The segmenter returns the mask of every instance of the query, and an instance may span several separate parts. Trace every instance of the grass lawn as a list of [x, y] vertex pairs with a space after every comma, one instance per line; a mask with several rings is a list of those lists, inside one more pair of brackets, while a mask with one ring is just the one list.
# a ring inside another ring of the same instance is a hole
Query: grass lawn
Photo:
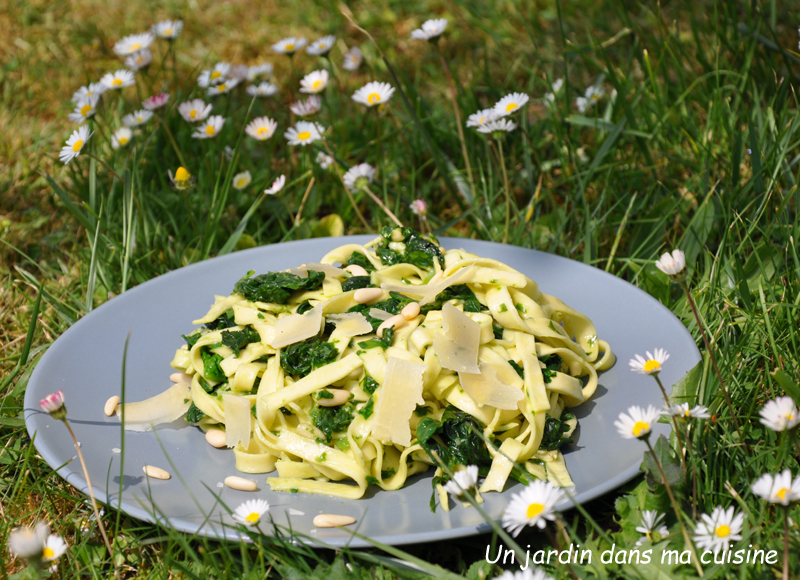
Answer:
[[[548, 524], [549, 535], [528, 527], [515, 540], [522, 552], [575, 542], [595, 552], [594, 563], [543, 566], [552, 578], [700, 578], [696, 564], [601, 564], [598, 555], [613, 544], [631, 546], [643, 535], [636, 529], [645, 510], [664, 512], [668, 534], [651, 537], [655, 551], [689, 549], [681, 525], [691, 534], [703, 515], [728, 506], [746, 518], [732, 549], [775, 550], [776, 562], [703, 564], [701, 578], [797, 578], [800, 574], [799, 488], [787, 507], [760, 499], [750, 488], [760, 476], [785, 470], [800, 476], [798, 428], [776, 432], [760, 422], [759, 412], [769, 400], [789, 395], [800, 405], [800, 260], [797, 252], [800, 148], [798, 14], [779, 2], [554, 2], [550, 0], [363, 2], [338, 5], [320, 1], [274, 2], [56, 2], [11, 0], [1, 8], [0, 91], [0, 545], [2, 578], [34, 578], [36, 570], [8, 553], [10, 530], [44, 520], [70, 545], [53, 577], [144, 578], [410, 578], [426, 576], [397, 562], [404, 561], [442, 577], [492, 578], [517, 567], [485, 562], [487, 544], [513, 545], [510, 537], [493, 533], [447, 542], [370, 550], [316, 551], [285, 538], [238, 545], [193, 537], [107, 511], [103, 517], [113, 542], [113, 564], [95, 524], [80, 532], [92, 506], [39, 457], [24, 428], [22, 402], [30, 374], [52, 341], [89, 311], [157, 275], [215, 256], [288, 240], [375, 232], [396, 222], [435, 234], [505, 242], [565, 256], [617, 275], [656, 297], [686, 324], [705, 358], [680, 386], [680, 402], [709, 407], [710, 419], [693, 421], [671, 448], [656, 448], [667, 475], [647, 460], [645, 476]], [[112, 49], [118, 40], [166, 18], [183, 18], [184, 29], [175, 41], [155, 40], [150, 67], [136, 73], [135, 85], [105, 93], [88, 125], [94, 133], [71, 163], [60, 163], [58, 152], [77, 125], [67, 119], [76, 89], [126, 66]], [[273, 63], [274, 96], [253, 99], [242, 84], [218, 96], [206, 96], [196, 77], [219, 61], [241, 64]], [[301, 119], [288, 106], [302, 97], [300, 79], [322, 68], [331, 74], [314, 121], [326, 129], [324, 140], [292, 147], [282, 135]], [[518, 91], [531, 99], [509, 117], [515, 130], [482, 133], [466, 125], [469, 116]], [[226, 122], [210, 138], [196, 139], [176, 105], [203, 97]], [[329, 59], [300, 52], [292, 58], [273, 52], [270, 45], [287, 36], [337, 36]], [[117, 149], [111, 139], [147, 96], [170, 92], [169, 102]], [[676, 247], [686, 256], [687, 292], [656, 268], [655, 259]], [[350, 96], [369, 81], [389, 82], [396, 92], [380, 106], [366, 108]], [[369, 187], [350, 194], [343, 185], [343, 173], [362, 162], [378, 170]], [[448, 26], [438, 43], [411, 39], [411, 32], [429, 18], [446, 18]], [[266, 115], [279, 125], [271, 138], [261, 141], [244, 134], [245, 124]], [[344, 52], [359, 46], [364, 61], [355, 72], [343, 68]], [[184, 166], [194, 180], [190, 188], [174, 188], [169, 177]], [[248, 170], [252, 181], [241, 190], [232, 186], [233, 176]], [[261, 194], [282, 174], [287, 182], [276, 195]], [[319, 153], [332, 156], [330, 167], [319, 165]], [[686, 445], [685, 466], [677, 458]]]

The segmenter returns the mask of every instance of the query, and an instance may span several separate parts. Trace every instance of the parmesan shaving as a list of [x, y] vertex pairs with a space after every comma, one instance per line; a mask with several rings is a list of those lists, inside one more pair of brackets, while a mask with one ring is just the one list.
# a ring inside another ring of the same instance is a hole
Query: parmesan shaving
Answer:
[[500, 366], [489, 363], [479, 363], [480, 373], [475, 374], [459, 372], [459, 379], [462, 387], [468, 395], [474, 399], [476, 403], [506, 410], [516, 409], [518, 401], [525, 397], [521, 389], [513, 387], [502, 379]]
[[376, 308], [371, 308], [369, 311], [369, 316], [383, 321], [387, 320], [393, 316], [392, 314], [386, 311]]
[[373, 437], [387, 444], [410, 446], [411, 440], [410, 420], [416, 405], [424, 405], [424, 400], [422, 396], [423, 382], [423, 375], [426, 368], [425, 364], [413, 362], [390, 356], [386, 368], [384, 384], [380, 389], [376, 406], [373, 430]]
[[420, 306], [433, 302], [437, 296], [447, 288], [458, 283], [471, 272], [471, 268], [467, 267], [460, 270], [454, 275], [448, 278], [444, 278], [432, 284], [422, 285], [394, 284], [386, 283], [381, 283], [381, 288], [388, 291], [394, 291], [403, 294], [420, 295], [424, 295], [423, 299], [419, 302]]
[[479, 324], [470, 318], [450, 303], [446, 303], [442, 310], [445, 335], [437, 334], [434, 338], [434, 347], [443, 368], [458, 372], [478, 374], [480, 370], [478, 366], [478, 354], [480, 343], [481, 329]]
[[317, 335], [320, 331], [322, 324], [322, 305], [318, 305], [303, 314], [293, 314], [285, 317], [278, 320], [274, 328], [275, 332], [270, 344], [274, 348], [279, 348], [302, 341]]
[[189, 385], [181, 382], [175, 384], [164, 392], [140, 402], [127, 403], [119, 405], [117, 412], [117, 416], [124, 421], [125, 430], [141, 432], [151, 430], [155, 425], [172, 422], [186, 413], [190, 407], [191, 399], [191, 391]]
[[368, 334], [372, 332], [372, 326], [363, 314], [355, 312], [353, 313], [333, 314], [325, 317], [336, 325], [336, 330], [348, 338]]

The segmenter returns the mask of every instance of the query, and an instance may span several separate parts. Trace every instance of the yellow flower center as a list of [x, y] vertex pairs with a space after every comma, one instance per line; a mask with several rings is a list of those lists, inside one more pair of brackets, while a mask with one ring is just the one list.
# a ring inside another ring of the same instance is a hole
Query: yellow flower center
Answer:
[[164, 35], [170, 35], [174, 32], [173, 31], [170, 27], [170, 29], [166, 29], [164, 32]]
[[722, 525], [718, 527], [717, 527], [715, 531], [716, 535], [721, 538], [724, 538], [730, 535], [731, 531], [730, 527], [726, 525]]
[[290, 51], [294, 50], [294, 44], [286, 44], [284, 48], [286, 51]]
[[48, 547], [44, 547], [43, 554], [43, 558], [48, 560], [54, 558], [55, 554], [52, 548]]
[[317, 90], [321, 88], [322, 84], [323, 84], [321, 80], [316, 80], [312, 85], [312, 90]]
[[268, 129], [264, 127], [260, 127], [259, 129], [258, 127], [257, 134], [260, 136], [264, 136], [262, 135], [268, 134]]
[[651, 534], [650, 532], [646, 532], [645, 534], [648, 539], [651, 539]]
[[122, 80], [118, 78], [117, 78], [112, 81], [112, 85], [116, 87], [122, 85]]
[[372, 93], [368, 95], [367, 100], [368, 104], [373, 104], [379, 102], [381, 99], [380, 95], [376, 93]]
[[76, 151], [76, 153], [80, 151], [83, 145], [83, 140], [77, 140], [74, 144], [72, 148], [75, 153]]
[[685, 417], [689, 417], [690, 415], [690, 410], [686, 409], [688, 410], [684, 411], [684, 415]]
[[189, 116], [193, 119], [196, 117], [197, 111], [194, 109], [193, 109], [189, 112]]
[[526, 518], [533, 518], [539, 515], [544, 511], [545, 507], [543, 504], [537, 503], [530, 503], [526, 511]]
[[93, 109], [92, 105], [86, 104], [81, 107], [81, 108], [80, 112], [82, 116], [86, 117]]
[[118, 141], [120, 145], [124, 146], [125, 145], [128, 143], [129, 139], [126, 137], [119, 137]]
[[306, 131], [299, 133], [297, 136], [298, 139], [302, 141], [309, 139], [311, 137], [311, 133], [307, 131]]
[[246, 185], [246, 181], [248, 181], [244, 178], [242, 178], [237, 181], [237, 187], [243, 187]]
[[594, 94], [590, 97], [594, 100], [599, 102], [600, 96], [599, 94]]
[[654, 360], [648, 360], [644, 365], [644, 371], [648, 373], [652, 372], [653, 371], [660, 370], [660, 364], [658, 361]]
[[513, 111], [518, 108], [518, 105], [515, 103], [509, 103], [506, 107], [506, 112], [509, 112]]
[[214, 126], [212, 125], [208, 125], [207, 127], [206, 125], [205, 131], [208, 135], [212, 136], [215, 135], [216, 130]]
[[212, 71], [210, 75], [210, 79], [213, 80], [218, 78], [221, 76], [221, 72], [220, 72], [216, 70], [214, 71]]
[[478, 125], [483, 124], [484, 120], [485, 122], [486, 117], [484, 117], [486, 116], [482, 117], [478, 120]]
[[131, 51], [135, 51], [141, 48], [141, 44], [139, 43], [135, 43], [130, 46]]
[[260, 515], [256, 512], [251, 512], [245, 519], [250, 522], [254, 524], [258, 522], [260, 518]]
[[175, 174], [175, 181], [185, 181], [189, 180], [191, 176], [189, 172], [185, 168], [181, 166], [177, 170]]
[[649, 423], [642, 421], [637, 421], [633, 428], [633, 434], [637, 437], [646, 432], [650, 429]]
[[786, 497], [786, 495], [789, 491], [789, 488], [783, 488], [778, 491], [777, 491], [775, 495], [780, 498], [781, 501], [785, 501]]
[[227, 88], [225, 84], [224, 83], [219, 85], [217, 90], [220, 93], [226, 90]]

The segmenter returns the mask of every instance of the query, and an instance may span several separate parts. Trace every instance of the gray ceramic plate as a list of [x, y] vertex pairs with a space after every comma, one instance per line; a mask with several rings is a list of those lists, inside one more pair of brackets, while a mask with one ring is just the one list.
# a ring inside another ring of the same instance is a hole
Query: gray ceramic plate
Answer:
[[[253, 476], [260, 488], [254, 493], [219, 487], [226, 476], [235, 474], [233, 453], [208, 446], [201, 431], [180, 420], [147, 433], [125, 432], [124, 474], [120, 480], [121, 455], [111, 450], [122, 447], [119, 420], [103, 415], [104, 402], [119, 392], [124, 344], [130, 331], [127, 365], [127, 400], [134, 401], [151, 397], [169, 387], [170, 362], [183, 334], [194, 328], [190, 322], [206, 312], [216, 294], [229, 295], [235, 282], [251, 268], [260, 273], [318, 260], [332, 248], [345, 243], [365, 243], [371, 236], [291, 242], [244, 251], [185, 267], [142, 284], [94, 310], [59, 337], [42, 358], [29, 382], [25, 399], [25, 423], [41, 456], [67, 481], [85, 494], [88, 487], [64, 426], [39, 410], [38, 401], [48, 394], [63, 388], [71, 424], [82, 446], [97, 498], [138, 519], [152, 521], [156, 518], [178, 530], [238, 540], [239, 536], [219, 499], [233, 509], [248, 498], [266, 498], [275, 522], [339, 547], [352, 538], [341, 530], [315, 530], [311, 520], [319, 513], [347, 514], [357, 518], [359, 534], [393, 545], [448, 539], [490, 530], [477, 511], [457, 506], [449, 512], [429, 510], [431, 473], [415, 476], [400, 491], [384, 492], [372, 486], [364, 499], [355, 501], [270, 491], [264, 474]], [[613, 424], [619, 413], [632, 405], [661, 405], [659, 390], [651, 378], [630, 372], [627, 362], [636, 353], [662, 346], [672, 355], [661, 376], [666, 385], [673, 385], [700, 360], [694, 341], [680, 321], [655, 299], [624, 281], [587, 265], [549, 254], [501, 244], [459, 239], [442, 239], [445, 248], [458, 248], [503, 261], [537, 281], [542, 289], [591, 317], [601, 338], [610, 342], [619, 362], [601, 375], [596, 397], [576, 409], [580, 424], [576, 443], [565, 450], [567, 466], [576, 486], [576, 502], [587, 502], [634, 478], [642, 459], [643, 443], [619, 438]], [[497, 520], [519, 484], [513, 483], [502, 494], [486, 493], [484, 509]], [[141, 469], [145, 463], [163, 467], [174, 475], [169, 481], [146, 480]], [[349, 544], [354, 547], [368, 545], [357, 538]], [[667, 433], [667, 426], [658, 424], [655, 433]]]

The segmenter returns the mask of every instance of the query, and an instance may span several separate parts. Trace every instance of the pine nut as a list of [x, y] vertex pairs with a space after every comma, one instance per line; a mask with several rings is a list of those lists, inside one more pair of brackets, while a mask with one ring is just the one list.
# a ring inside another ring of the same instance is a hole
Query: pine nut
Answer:
[[254, 491], [258, 488], [256, 482], [241, 477], [235, 476], [229, 476], [225, 478], [224, 483], [227, 486], [233, 489], [244, 491]]
[[116, 413], [120, 400], [120, 396], [112, 396], [106, 401], [104, 408], [104, 412], [106, 416], [112, 416]]
[[344, 269], [348, 271], [354, 276], [367, 276], [369, 275], [368, 271], [361, 266], [356, 264], [351, 264]]
[[342, 389], [330, 389], [329, 392], [333, 394], [333, 398], [318, 398], [316, 403], [320, 406], [327, 407], [339, 406], [348, 401], [351, 393], [349, 391]]
[[443, 272], [439, 271], [428, 281], [428, 285], [434, 284], [435, 283], [439, 281], [443, 276]]
[[385, 329], [392, 328], [396, 329], [401, 327], [406, 322], [406, 318], [402, 314], [398, 314], [384, 321], [378, 328], [376, 333], [378, 338], [383, 338], [383, 332]]
[[405, 319], [410, 321], [417, 317], [420, 313], [420, 306], [418, 302], [411, 302], [402, 309], [401, 313]]
[[350, 525], [356, 522], [356, 519], [350, 516], [331, 514], [321, 514], [314, 517], [313, 522], [314, 526], [321, 528], [329, 528]]
[[362, 288], [355, 291], [353, 297], [355, 301], [360, 304], [364, 304], [375, 301], [383, 295], [383, 290], [380, 288]]
[[179, 372], [170, 374], [170, 380], [174, 383], [185, 383], [192, 384], [192, 377], [185, 373]]
[[220, 429], [210, 429], [206, 433], [205, 437], [207, 442], [212, 446], [216, 448], [222, 448], [226, 446], [226, 432]]
[[171, 475], [163, 469], [154, 466], [148, 465], [143, 466], [143, 470], [146, 475], [151, 478], [163, 480], [167, 480], [171, 478]]

